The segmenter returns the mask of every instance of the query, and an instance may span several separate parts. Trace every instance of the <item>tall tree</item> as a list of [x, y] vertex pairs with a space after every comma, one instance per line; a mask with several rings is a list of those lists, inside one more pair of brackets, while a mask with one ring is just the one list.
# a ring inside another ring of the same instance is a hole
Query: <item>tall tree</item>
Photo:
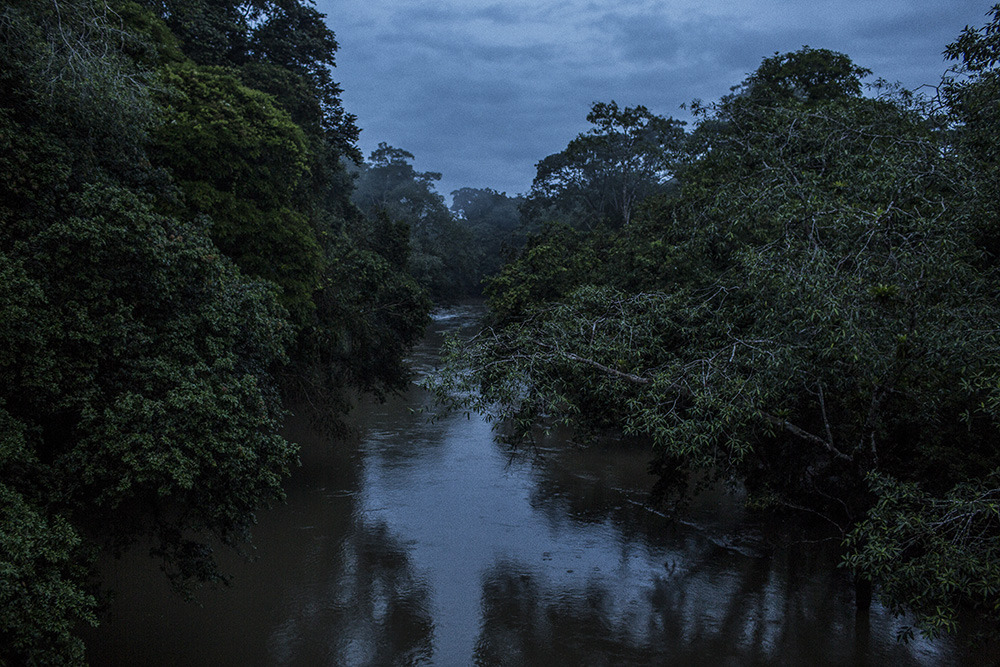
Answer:
[[[331, 144], [340, 154], [356, 156], [357, 150], [354, 145], [358, 132], [353, 115], [345, 112], [340, 99], [340, 87], [333, 81], [332, 71], [338, 46], [334, 35], [310, 0], [139, 0], [164, 22], [180, 42], [184, 54], [199, 65], [236, 67], [259, 66], [254, 75], [258, 84], [262, 83], [259, 65], [271, 69], [270, 75], [283, 79], [284, 86], [262, 85], [262, 89], [280, 98], [282, 89], [292, 91], [304, 85], [293, 81], [297, 76], [304, 82], [311, 104], [318, 104], [319, 123]], [[296, 122], [302, 123], [304, 119], [297, 116]]]
[[554, 216], [577, 227], [588, 228], [602, 221], [616, 227], [629, 224], [637, 205], [644, 199], [662, 190], [671, 177], [684, 137], [683, 122], [655, 115], [643, 106], [621, 108], [613, 101], [609, 103], [594, 103], [586, 120], [595, 126], [573, 139], [563, 151], [549, 156], [538, 163], [536, 176], [524, 207], [525, 216], [541, 223]]
[[155, 130], [150, 153], [154, 163], [168, 167], [183, 195], [182, 207], [167, 207], [184, 216], [208, 215], [212, 222], [212, 240], [246, 273], [268, 279], [281, 288], [282, 301], [300, 327], [305, 325], [314, 308], [312, 293], [319, 287], [323, 266], [322, 252], [299, 187], [308, 169], [308, 147], [304, 133], [269, 95], [243, 86], [238, 79], [221, 70], [180, 66], [168, 68], [160, 78], [165, 85], [161, 106], [164, 118]]
[[[852, 533], [848, 565], [882, 585], [883, 598], [896, 610], [916, 611], [926, 632], [955, 631], [963, 615], [987, 619], [987, 635], [1000, 621], [1000, 469], [997, 459], [997, 426], [1000, 422], [997, 369], [993, 363], [976, 363], [966, 370], [964, 361], [955, 360], [964, 372], [957, 384], [961, 393], [977, 397], [959, 416], [977, 441], [970, 445], [965, 437], [943, 448], [945, 455], [930, 460], [940, 467], [922, 477], [898, 479], [883, 473], [872, 480], [877, 502], [864, 522]], [[980, 279], [995, 284], [1000, 241], [1000, 200], [996, 188], [1000, 163], [1000, 5], [993, 5], [986, 26], [966, 29], [944, 52], [947, 58], [958, 63], [956, 72], [946, 78], [943, 90], [949, 113], [942, 121], [952, 141], [947, 151], [963, 166], [960, 193], [951, 203], [968, 220], [965, 230], [982, 254], [973, 256], [982, 272]], [[969, 354], [996, 358], [990, 347], [983, 347]], [[965, 326], [975, 330], [978, 319], [969, 317]], [[978, 291], [968, 293], [968, 304], [975, 304]], [[987, 325], [996, 331], [996, 316]], [[941, 482], [959, 480], [950, 488]]]
[[996, 139], [1000, 130], [1000, 22], [1000, 5], [994, 5], [989, 14], [991, 20], [984, 26], [977, 28], [967, 27], [955, 42], [945, 49], [946, 58], [955, 63], [955, 70], [946, 78], [943, 91], [949, 114], [945, 121], [955, 136], [955, 142], [969, 165], [969, 182], [974, 184], [977, 196], [969, 199], [969, 203], [981, 207], [977, 214], [981, 222], [980, 237], [982, 245], [990, 260], [995, 263], [1000, 259], [1000, 200], [996, 185], [1000, 180], [1000, 148]]
[[[162, 68], [161, 123], [154, 135], [153, 160], [173, 176], [182, 197], [166, 205], [167, 212], [209, 216], [214, 242], [248, 274], [274, 282], [298, 332], [292, 351], [293, 367], [285, 376], [288, 389], [305, 390], [342, 408], [349, 404], [341, 394], [346, 386], [383, 393], [405, 385], [406, 372], [401, 358], [421, 333], [429, 307], [419, 289], [393, 259], [366, 245], [371, 228], [351, 200], [354, 183], [345, 165], [360, 158], [354, 117], [344, 111], [332, 72], [338, 43], [311, 3], [298, 0], [208, 3], [197, 0], [167, 0], [150, 5], [177, 33], [188, 62], [172, 63]], [[195, 33], [202, 29], [221, 36], [218, 43], [200, 42]]]
[[106, 3], [79, 0], [45, 3], [15, 0], [0, 11], [0, 170], [13, 177], [0, 180], [0, 516], [0, 661], [14, 664], [83, 662], [83, 647], [75, 632], [77, 622], [94, 622], [95, 597], [88, 569], [95, 549], [126, 546], [141, 536], [149, 539], [176, 582], [219, 578], [209, 542], [235, 545], [245, 540], [256, 510], [282, 497], [280, 482], [295, 460], [295, 447], [276, 434], [281, 410], [270, 372], [283, 362], [291, 330], [270, 286], [247, 278], [212, 245], [203, 222], [162, 215], [152, 204], [162, 180], [145, 159], [143, 143], [154, 119], [146, 72], [136, 66], [128, 50], [141, 41], [127, 32]]

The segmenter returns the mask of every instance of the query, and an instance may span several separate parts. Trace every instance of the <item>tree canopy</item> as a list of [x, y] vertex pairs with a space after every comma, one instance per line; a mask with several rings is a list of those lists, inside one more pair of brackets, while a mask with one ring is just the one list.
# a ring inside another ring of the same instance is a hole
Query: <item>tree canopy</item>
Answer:
[[453, 202], [450, 210], [472, 236], [477, 283], [498, 273], [503, 263], [503, 258], [524, 243], [522, 222], [519, 207], [523, 200], [520, 196], [514, 197], [488, 188], [484, 189], [465, 187], [452, 192]]
[[611, 233], [552, 228], [530, 241], [490, 285], [491, 324], [469, 344], [456, 346], [438, 389], [443, 399], [490, 412], [517, 437], [528, 436], [538, 423], [568, 423], [586, 431], [608, 429], [649, 439], [665, 481], [707, 470], [745, 488], [750, 506], [819, 518], [845, 540], [845, 565], [855, 573], [862, 608], [870, 585], [895, 609], [915, 612], [920, 629], [929, 634], [954, 630], [965, 612], [997, 622], [1000, 573], [995, 564], [1000, 541], [997, 482], [1000, 471], [1000, 423], [997, 419], [998, 340], [995, 267], [983, 229], [996, 229], [995, 193], [980, 178], [995, 149], [997, 135], [966, 104], [989, 110], [976, 86], [992, 86], [996, 54], [985, 54], [1000, 11], [989, 29], [967, 31], [948, 53], [964, 60], [967, 79], [951, 81], [952, 131], [928, 103], [907, 92], [861, 96], [864, 70], [843, 54], [808, 48], [767, 58], [731, 95], [712, 105], [695, 104], [698, 123], [672, 167], [679, 189], [649, 197], [623, 228]]
[[472, 230], [459, 222], [445, 204], [444, 197], [435, 190], [434, 183], [442, 178], [440, 173], [417, 171], [412, 164], [413, 154], [382, 142], [371, 154], [359, 173], [354, 198], [355, 203], [371, 217], [388, 219], [408, 226], [412, 251], [408, 263], [411, 275], [437, 301], [447, 301], [477, 293], [481, 274], [477, 269], [478, 259]]
[[526, 217], [542, 223], [554, 218], [587, 229], [601, 222], [616, 227], [629, 224], [636, 207], [642, 200], [663, 189], [672, 174], [684, 134], [682, 122], [657, 116], [643, 106], [621, 108], [612, 101], [594, 103], [586, 120], [595, 126], [573, 139], [563, 151], [546, 157], [538, 163], [536, 176], [523, 208]]
[[395, 229], [370, 224], [350, 201], [352, 182], [342, 161], [356, 156], [354, 118], [344, 112], [330, 71], [337, 42], [311, 4], [296, 0], [244, 2], [92, 0], [12, 0], [0, 10], [0, 236], [0, 663], [80, 664], [85, 657], [77, 626], [94, 621], [103, 590], [90, 569], [97, 554], [146, 543], [178, 588], [225, 578], [216, 566], [213, 545], [238, 546], [247, 541], [256, 511], [283, 498], [281, 483], [298, 460], [296, 446], [277, 434], [283, 418], [282, 394], [317, 382], [330, 390], [393, 391], [406, 383], [402, 356], [422, 332], [430, 303], [405, 270], [409, 241]]

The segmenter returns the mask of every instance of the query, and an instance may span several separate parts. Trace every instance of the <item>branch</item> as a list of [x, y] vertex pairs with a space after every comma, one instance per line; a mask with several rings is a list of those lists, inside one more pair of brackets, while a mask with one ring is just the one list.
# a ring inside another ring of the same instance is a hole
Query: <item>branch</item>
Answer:
[[563, 353], [563, 356], [572, 361], [578, 362], [592, 367], [605, 373], [628, 381], [634, 384], [643, 385], [647, 385], [651, 383], [651, 379], [629, 373], [617, 370], [590, 359], [580, 357], [572, 353]]
[[[822, 447], [832, 454], [835, 458], [850, 462], [853, 462], [852, 458], [842, 452], [833, 445], [832, 439], [827, 441], [765, 411], [758, 409], [758, 414], [768, 422], [785, 430], [802, 439]], [[585, 358], [572, 353], [556, 351], [556, 353], [571, 361], [586, 365], [606, 374], [629, 382], [636, 385], [645, 386], [653, 383], [650, 378], [617, 370], [591, 359]], [[683, 393], [683, 389], [675, 384], [675, 387]]]
[[846, 531], [844, 527], [832, 518], [828, 516], [824, 513], [810, 508], [793, 503], [778, 498], [777, 503], [782, 506], [795, 510], [815, 515], [835, 526], [841, 535], [845, 535]]
[[827, 440], [831, 447], [834, 447], [834, 442], [831, 429], [828, 418], [823, 390], [822, 383], [818, 383], [818, 393], [822, 416], [827, 436]]
[[853, 461], [853, 459], [840, 451], [830, 443], [815, 435], [811, 434], [789, 422], [764, 411], [759, 411], [759, 413], [764, 419], [770, 423], [786, 430], [794, 435], [812, 443], [820, 445], [834, 455], [835, 458], [842, 459], [846, 461]]

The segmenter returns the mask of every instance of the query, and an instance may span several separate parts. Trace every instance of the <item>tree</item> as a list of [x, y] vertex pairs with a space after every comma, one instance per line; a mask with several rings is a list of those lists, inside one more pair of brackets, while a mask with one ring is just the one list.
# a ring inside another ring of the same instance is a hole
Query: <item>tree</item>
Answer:
[[521, 220], [518, 208], [522, 199], [518, 197], [509, 197], [505, 194], [489, 189], [479, 189], [466, 187], [452, 192], [453, 200], [451, 209], [455, 216], [471, 234], [473, 247], [476, 251], [476, 260], [478, 282], [499, 272], [503, 256], [513, 252], [525, 242], [519, 231]]
[[505, 194], [488, 188], [483, 189], [464, 187], [452, 192], [453, 201], [451, 209], [456, 215], [472, 226], [487, 226], [509, 232], [514, 230], [519, 222], [519, 216], [517, 211], [518, 197], [509, 197]]
[[[852, 535], [847, 563], [855, 573], [862, 608], [873, 581], [890, 603], [915, 611], [926, 630], [948, 625], [966, 603], [993, 618], [999, 588], [995, 568], [983, 568], [997, 541], [990, 477], [1000, 464], [995, 385], [1000, 355], [993, 273], [983, 269], [975, 232], [978, 221], [965, 201], [976, 196], [963, 161], [908, 97], [867, 99], [859, 96], [861, 71], [844, 56], [807, 50], [766, 59], [738, 93], [699, 111], [700, 124], [688, 163], [677, 172], [681, 193], [649, 203], [636, 222], [622, 229], [592, 276], [554, 294], [523, 290], [555, 266], [568, 266], [572, 258], [539, 267], [520, 260], [514, 265], [527, 274], [499, 287], [490, 300], [501, 316], [468, 345], [455, 347], [440, 389], [445, 401], [462, 401], [491, 412], [523, 436], [542, 419], [648, 437], [665, 473], [707, 468], [746, 487], [752, 506], [820, 517], [842, 535]], [[962, 579], [929, 568], [945, 551], [921, 562], [922, 549], [935, 547], [920, 526], [946, 525], [964, 498], [982, 539], [948, 542], [967, 559]], [[886, 543], [896, 544], [896, 554], [945, 594], [919, 599], [875, 557]], [[929, 508], [924, 522], [902, 542], [892, 503]], [[893, 501], [885, 489], [909, 489], [918, 484], [920, 497], [951, 500]], [[503, 317], [518, 298], [517, 317]]]
[[383, 400], [387, 394], [404, 390], [409, 384], [411, 374], [403, 356], [423, 334], [431, 306], [429, 299], [407, 270], [411, 251], [409, 226], [383, 215], [367, 218], [356, 213], [343, 232], [324, 235], [325, 255], [331, 259], [325, 272], [322, 287], [315, 295], [317, 309], [313, 324], [299, 336], [293, 373], [287, 378], [293, 389], [304, 389], [311, 401], [321, 397], [334, 410], [345, 412], [351, 407], [344, 394], [345, 388], [368, 392]]
[[1000, 130], [1000, 48], [1000, 5], [995, 5], [990, 11], [991, 20], [981, 28], [967, 27], [955, 42], [945, 49], [945, 58], [956, 63], [956, 71], [944, 80], [943, 95], [949, 113], [945, 122], [954, 135], [956, 145], [969, 165], [970, 184], [975, 186], [976, 197], [970, 199], [970, 203], [981, 207], [976, 214], [982, 222], [980, 228], [980, 241], [990, 261], [995, 263], [1000, 255], [1000, 227], [996, 224], [1000, 216], [1000, 200], [995, 185], [1000, 177], [1000, 151], [995, 138]]
[[370, 155], [364, 169], [359, 175], [353, 198], [362, 210], [370, 214], [380, 210], [390, 216], [407, 222], [416, 235], [428, 234], [450, 216], [443, 198], [434, 188], [434, 182], [440, 180], [441, 173], [416, 171], [411, 163], [414, 158], [413, 154], [382, 142]]
[[506, 324], [529, 318], [537, 306], [561, 300], [569, 296], [575, 289], [592, 281], [596, 272], [602, 272], [603, 250], [600, 245], [604, 237], [588, 235], [565, 224], [553, 223], [544, 226], [538, 233], [529, 235], [523, 248], [494, 276], [487, 279], [485, 292], [490, 304], [489, 319], [497, 324]]
[[[825, 49], [813, 49], [807, 46], [794, 53], [778, 54], [763, 60], [762, 64], [737, 88], [737, 97], [745, 96], [750, 103], [758, 105], [800, 105], [811, 106], [833, 101], [859, 97], [862, 92], [861, 80], [871, 74], [870, 70], [855, 65], [847, 55]], [[736, 99], [730, 99], [730, 104], [735, 103]]]
[[322, 252], [299, 187], [308, 172], [308, 146], [303, 132], [270, 96], [242, 85], [239, 80], [220, 69], [197, 68], [186, 65], [168, 68], [163, 74], [164, 96], [161, 100], [162, 120], [154, 132], [150, 154], [155, 164], [169, 169], [184, 197], [182, 207], [167, 207], [168, 211], [187, 216], [207, 215], [212, 220], [212, 240], [248, 274], [269, 280], [281, 288], [282, 302], [300, 326], [304, 325], [315, 306], [311, 299], [320, 282], [323, 266]]
[[203, 222], [162, 215], [152, 202], [162, 180], [144, 158], [143, 142], [153, 121], [147, 76], [121, 48], [132, 43], [105, 4], [74, 0], [58, 3], [14, 2], [0, 13], [0, 170], [13, 176], [0, 181], [0, 516], [0, 662], [80, 662], [83, 656], [75, 625], [93, 622], [97, 589], [90, 580], [94, 551], [121, 548], [146, 537], [177, 583], [219, 578], [210, 544], [240, 545], [246, 538], [256, 510], [281, 498], [281, 481], [295, 461], [297, 449], [276, 433], [282, 412], [271, 374], [284, 360], [291, 329], [271, 287], [246, 277], [212, 245]]
[[[340, 87], [331, 79], [337, 45], [334, 33], [326, 26], [323, 15], [308, 0], [140, 0], [160, 18], [181, 43], [184, 54], [197, 65], [229, 67], [253, 71], [251, 84], [280, 98], [284, 96], [283, 92], [304, 88], [309, 89], [308, 102], [320, 115], [310, 120], [318, 123], [331, 147], [342, 155], [358, 157], [355, 144], [358, 134], [354, 115], [345, 112], [340, 97]], [[283, 87], [266, 84], [267, 76], [261, 77], [261, 66], [293, 85]], [[296, 122], [306, 124], [303, 117], [297, 115]]]
[[[1000, 478], [994, 474], [960, 483], [941, 496], [929, 493], [915, 482], [901, 482], [885, 475], [871, 476], [871, 488], [878, 500], [848, 538], [849, 553], [845, 560], [846, 565], [877, 582], [881, 588], [881, 598], [898, 614], [909, 611], [917, 614], [922, 632], [932, 637], [957, 631], [962, 616], [981, 619], [995, 628], [1000, 576]], [[986, 638], [993, 639], [987, 625]]]
[[564, 151], [549, 156], [538, 163], [536, 176], [523, 208], [526, 218], [542, 222], [554, 215], [576, 227], [589, 228], [602, 221], [616, 227], [629, 224], [637, 204], [647, 197], [662, 190], [670, 178], [684, 138], [683, 122], [657, 116], [643, 106], [621, 108], [613, 101], [609, 103], [594, 103], [586, 119], [595, 126], [573, 139]]
[[409, 225], [412, 250], [409, 262], [409, 271], [418, 283], [426, 289], [435, 300], [449, 300], [474, 292], [477, 287], [469, 231], [458, 224], [445, 205], [443, 197], [434, 190], [434, 182], [442, 178], [438, 172], [417, 172], [411, 163], [414, 157], [411, 153], [382, 142], [372, 153], [358, 176], [357, 185], [353, 198], [357, 205], [370, 217], [383, 216]]
[[[960, 390], [978, 396], [980, 401], [959, 416], [973, 427], [976, 415], [985, 415], [992, 429], [979, 433], [980, 447], [965, 449], [959, 445], [945, 449], [948, 454], [935, 462], [949, 473], [942, 477], [959, 480], [951, 489], [941, 483], [937, 475], [902, 481], [885, 474], [873, 475], [870, 480], [876, 503], [862, 523], [851, 533], [848, 566], [882, 585], [883, 598], [895, 609], [916, 611], [922, 631], [933, 635], [956, 630], [963, 613], [995, 625], [1000, 618], [1000, 572], [996, 566], [1000, 552], [1000, 468], [996, 461], [996, 426], [1000, 421], [996, 369], [991, 367], [963, 378]], [[951, 154], [964, 166], [961, 195], [953, 202], [969, 220], [969, 235], [983, 252], [978, 259], [984, 280], [995, 280], [1000, 209], [995, 187], [1000, 162], [997, 147], [1000, 46], [1000, 4], [989, 10], [990, 21], [982, 28], [968, 28], [944, 51], [947, 59], [959, 62], [956, 76], [947, 77], [942, 88], [949, 113], [941, 122], [949, 130]], [[978, 459], [978, 468], [968, 464]]]

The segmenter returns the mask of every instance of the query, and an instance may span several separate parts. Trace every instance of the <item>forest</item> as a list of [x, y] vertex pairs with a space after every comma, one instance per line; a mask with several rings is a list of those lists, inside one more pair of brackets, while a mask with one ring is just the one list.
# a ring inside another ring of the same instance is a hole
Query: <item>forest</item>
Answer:
[[486, 284], [489, 313], [485, 328], [468, 344], [453, 342], [443, 377], [433, 385], [447, 406], [485, 411], [514, 446], [555, 427], [571, 426], [581, 438], [624, 435], [650, 442], [659, 495], [666, 503], [711, 478], [740, 488], [754, 511], [826, 524], [844, 544], [843, 566], [854, 576], [858, 613], [867, 611], [875, 595], [891, 609], [915, 619], [905, 636], [937, 636], [966, 627], [992, 634], [1000, 625], [1000, 323], [997, 296], [1000, 208], [1000, 5], [986, 26], [966, 29], [944, 52], [952, 67], [933, 95], [917, 94], [877, 78], [842, 53], [810, 48], [764, 58], [758, 68], [717, 103], [692, 103], [693, 129], [639, 107], [595, 102], [588, 118], [593, 127], [541, 162], [521, 209], [530, 231], [522, 248]]
[[410, 384], [405, 354], [421, 336], [433, 306], [484, 293], [490, 310], [482, 332], [467, 344], [453, 343], [436, 389], [445, 404], [487, 411], [514, 444], [558, 423], [572, 425], [583, 437], [614, 433], [648, 441], [663, 498], [675, 496], [706, 475], [743, 487], [749, 505], [762, 512], [810, 517], [838, 531], [862, 610], [876, 596], [928, 635], [1000, 626], [1000, 322], [996, 291], [1000, 238], [1000, 5], [983, 27], [966, 29], [944, 52], [953, 67], [933, 96], [917, 94], [876, 79], [842, 53], [808, 48], [764, 58], [759, 68], [717, 103], [692, 102], [693, 125], [613, 102], [595, 102], [586, 120], [593, 126], [560, 152], [541, 159], [530, 192], [516, 196], [478, 187], [456, 190], [449, 207], [434, 186], [441, 174], [416, 171], [409, 151], [382, 143], [366, 159], [357, 148], [358, 120], [344, 108], [334, 74], [337, 40], [309, 0], [8, 0], [0, 10], [0, 626], [0, 663], [76, 663], [85, 660], [79, 627], [96, 624], [105, 590], [93, 567], [101, 555], [146, 548], [182, 596], [201, 583], [225, 581], [215, 550], [248, 548], [256, 513], [283, 500], [282, 483], [298, 463], [297, 447], [279, 434], [291, 400], [302, 398], [342, 415], [358, 391], [384, 398]]

